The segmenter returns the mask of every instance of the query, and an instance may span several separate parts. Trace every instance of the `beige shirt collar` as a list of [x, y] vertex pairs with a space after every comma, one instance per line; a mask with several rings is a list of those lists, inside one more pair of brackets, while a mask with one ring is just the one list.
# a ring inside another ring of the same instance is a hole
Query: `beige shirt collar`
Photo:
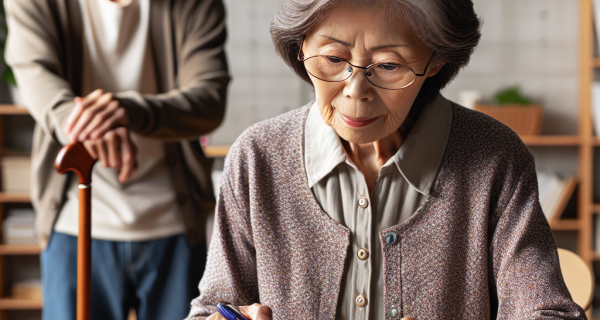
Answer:
[[[392, 159], [403, 176], [410, 185], [424, 195], [428, 195], [434, 182], [442, 160], [450, 133], [452, 120], [452, 109], [449, 101], [440, 94], [425, 107], [408, 136], [406, 140]], [[335, 131], [324, 122], [315, 102], [311, 107], [307, 119], [305, 129], [305, 167], [307, 174], [309, 187], [312, 188], [315, 184], [326, 176], [337, 166], [342, 162], [349, 161], [339, 137]]]

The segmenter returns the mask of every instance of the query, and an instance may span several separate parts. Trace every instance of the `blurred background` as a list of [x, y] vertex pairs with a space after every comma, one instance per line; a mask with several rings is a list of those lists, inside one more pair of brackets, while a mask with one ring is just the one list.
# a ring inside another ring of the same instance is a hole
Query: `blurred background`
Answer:
[[[600, 275], [600, 254], [596, 250], [596, 214], [600, 211], [600, 152], [600, 140], [594, 134], [592, 91], [595, 67], [600, 65], [593, 57], [597, 55], [597, 43], [593, 25], [593, 0], [474, 0], [476, 11], [484, 22], [482, 31], [483, 37], [469, 65], [442, 93], [449, 99], [489, 113], [502, 121], [521, 120], [522, 124], [513, 124], [535, 157], [538, 173], [541, 180], [540, 197], [554, 233], [558, 246], [576, 252]], [[227, 8], [228, 39], [227, 48], [232, 81], [229, 91], [227, 113], [224, 123], [203, 141], [208, 154], [217, 158], [214, 176], [217, 182], [227, 148], [250, 125], [300, 107], [313, 100], [312, 87], [303, 82], [276, 56], [269, 34], [270, 18], [282, 0], [224, 0]], [[0, 214], [2, 218], [2, 243], [0, 247], [0, 319], [40, 319], [42, 305], [39, 301], [39, 249], [29, 239], [33, 238], [31, 223], [32, 212], [27, 195], [27, 185], [21, 185], [27, 172], [27, 160], [34, 121], [22, 109], [18, 111], [3, 105], [0, 109], [0, 144], [2, 187], [0, 194]], [[19, 104], [18, 96], [5, 65], [1, 63], [0, 104]], [[508, 92], [523, 97], [515, 108], [515, 101], [497, 99]], [[596, 318], [600, 320], [600, 289], [594, 300]], [[537, 108], [543, 111], [530, 115], [526, 113]], [[4, 34], [0, 34], [0, 42], [4, 42]], [[500, 103], [506, 103], [510, 107], [503, 108]]]

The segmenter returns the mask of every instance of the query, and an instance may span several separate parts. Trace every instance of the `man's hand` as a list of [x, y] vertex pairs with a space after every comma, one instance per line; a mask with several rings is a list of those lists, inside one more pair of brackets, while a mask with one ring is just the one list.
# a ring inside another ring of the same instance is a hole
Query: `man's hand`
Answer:
[[126, 126], [129, 122], [129, 118], [126, 111], [114, 97], [112, 93], [107, 93], [99, 88], [84, 98], [79, 97], [75, 98], [75, 106], [69, 117], [66, 128], [67, 134], [71, 143], [78, 141], [82, 142], [89, 138], [94, 139], [98, 139], [102, 137], [110, 130], [120, 127]]
[[[250, 306], [240, 306], [239, 308], [243, 316], [251, 320], [272, 320], [272, 313], [271, 309], [267, 306], [260, 305], [256, 303]], [[209, 320], [227, 320], [217, 312], [206, 319]]]
[[137, 148], [131, 140], [128, 129], [120, 127], [107, 132], [100, 139], [89, 139], [82, 142], [92, 158], [100, 160], [102, 166], [107, 167], [114, 168], [120, 171], [118, 179], [122, 184], [132, 177], [137, 170], [138, 166], [137, 159]]

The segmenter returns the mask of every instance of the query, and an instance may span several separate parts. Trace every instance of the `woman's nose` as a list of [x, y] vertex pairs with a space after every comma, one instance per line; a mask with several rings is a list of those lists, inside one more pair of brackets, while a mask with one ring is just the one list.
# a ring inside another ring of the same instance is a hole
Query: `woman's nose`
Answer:
[[355, 68], [353, 73], [349, 79], [345, 80], [345, 86], [343, 92], [346, 97], [357, 100], [366, 101], [364, 102], [373, 100], [374, 96], [374, 88], [367, 79], [364, 70]]

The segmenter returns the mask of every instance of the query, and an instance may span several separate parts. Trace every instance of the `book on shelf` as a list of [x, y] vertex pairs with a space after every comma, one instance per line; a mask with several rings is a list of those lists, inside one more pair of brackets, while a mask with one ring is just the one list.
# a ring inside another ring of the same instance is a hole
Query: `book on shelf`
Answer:
[[600, 136], [600, 82], [592, 82], [591, 95], [592, 101], [591, 106], [592, 120], [594, 132], [596, 136]]
[[11, 245], [33, 245], [37, 244], [34, 225], [35, 214], [33, 209], [28, 209], [15, 208], [8, 210], [7, 216], [2, 224], [3, 243]]
[[600, 0], [593, 0], [593, 11], [594, 29], [594, 33], [596, 37], [594, 43], [595, 41], [596, 46], [595, 51], [600, 53]]
[[560, 219], [560, 218], [573, 194], [574, 191], [577, 184], [577, 179], [573, 177], [562, 179], [557, 175], [553, 173], [542, 171], [537, 172], [539, 195], [539, 200], [543, 211], [546, 217], [549, 222]]
[[10, 299], [23, 300], [42, 301], [42, 283], [40, 279], [31, 280], [16, 282], [11, 285], [11, 294]]

